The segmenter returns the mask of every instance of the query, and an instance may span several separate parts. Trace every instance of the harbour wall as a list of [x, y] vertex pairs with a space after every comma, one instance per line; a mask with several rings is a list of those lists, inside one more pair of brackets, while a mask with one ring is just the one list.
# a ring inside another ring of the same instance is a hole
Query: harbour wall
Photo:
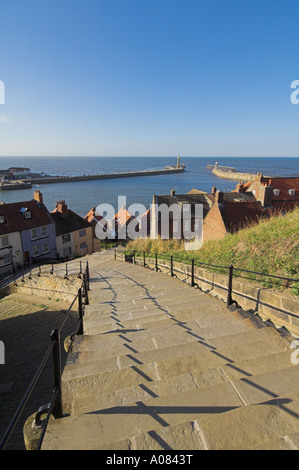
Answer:
[[238, 172], [229, 171], [225, 171], [217, 169], [212, 169], [212, 173], [221, 178], [232, 179], [242, 181], [254, 181], [256, 175], [254, 174]]
[[43, 184], [72, 182], [77, 181], [100, 180], [118, 178], [123, 178], [143, 176], [151, 176], [165, 174], [173, 174], [180, 173], [184, 172], [184, 168], [174, 168], [172, 169], [167, 169], [153, 170], [133, 172], [125, 172], [106, 174], [91, 175], [71, 176], [60, 176], [33, 178], [28, 181], [33, 184]]

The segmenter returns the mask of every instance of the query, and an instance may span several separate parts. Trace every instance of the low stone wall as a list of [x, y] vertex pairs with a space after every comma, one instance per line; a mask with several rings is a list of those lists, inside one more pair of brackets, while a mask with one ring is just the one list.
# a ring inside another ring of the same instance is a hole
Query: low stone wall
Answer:
[[[294, 336], [299, 337], [299, 299], [292, 295], [285, 289], [281, 292], [273, 289], [262, 287], [252, 282], [239, 278], [234, 278], [232, 288], [232, 300], [237, 302], [238, 305], [245, 310], [259, 315], [264, 321], [269, 320], [278, 328], [284, 326]], [[228, 275], [219, 274], [197, 266], [194, 266], [194, 281], [201, 290], [219, 298], [225, 302], [227, 301]], [[191, 265], [183, 263], [177, 261], [173, 261], [173, 273], [177, 278], [190, 283], [191, 279]], [[159, 271], [170, 274], [171, 269], [171, 261], [158, 259]], [[155, 257], [150, 258], [146, 257], [146, 266], [155, 270]], [[143, 265], [143, 257], [135, 257], [136, 264]], [[124, 255], [122, 255], [123, 262], [125, 260]]]
[[24, 295], [41, 296], [45, 296], [54, 299], [65, 300], [63, 301], [72, 302], [77, 293], [82, 281], [77, 275], [70, 275], [66, 278], [48, 273], [44, 273], [40, 275], [25, 276], [23, 281], [21, 278], [3, 289], [1, 293], [2, 296], [15, 292], [24, 293]]

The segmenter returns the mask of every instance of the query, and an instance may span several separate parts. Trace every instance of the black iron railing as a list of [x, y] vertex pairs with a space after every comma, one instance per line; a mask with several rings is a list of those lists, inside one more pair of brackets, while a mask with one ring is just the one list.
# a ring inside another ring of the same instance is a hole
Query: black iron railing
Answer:
[[[119, 252], [115, 249], [114, 254], [114, 259], [123, 259], [128, 262], [135, 263], [141, 263], [145, 268], [152, 264], [155, 271], [159, 271], [161, 267], [168, 268], [171, 276], [176, 276], [176, 273], [184, 274], [189, 279], [192, 287], [199, 287], [196, 281], [200, 281], [214, 286], [227, 291], [226, 300], [227, 307], [238, 303], [233, 298], [233, 294], [240, 295], [250, 300], [256, 301], [257, 300], [249, 295], [233, 291], [233, 282], [234, 276], [246, 275], [247, 279], [258, 280], [262, 283], [266, 279], [278, 280], [283, 282], [283, 287], [288, 288], [299, 288], [299, 279], [292, 278], [253, 271], [235, 267], [231, 264], [228, 266], [215, 265], [202, 262], [195, 259], [183, 258], [165, 254], [149, 253], [137, 251], [127, 251]], [[215, 272], [222, 273], [227, 275], [227, 286], [220, 285], [203, 277], [199, 277], [195, 272], [195, 267], [202, 267], [213, 270]], [[263, 305], [298, 318], [298, 316], [290, 312], [278, 307], [259, 300], [259, 303]], [[174, 266], [174, 261], [190, 266], [189, 270], [183, 271]], [[168, 261], [169, 265], [163, 264], [163, 261]], [[253, 275], [254, 279], [249, 275]]]
[[[40, 438], [36, 450], [40, 450], [51, 414], [55, 418], [60, 418], [64, 416], [63, 409], [61, 383], [62, 368], [61, 359], [61, 332], [76, 302], [78, 302], [77, 308], [78, 310], [78, 330], [71, 335], [72, 342], [76, 335], [83, 335], [83, 325], [84, 309], [89, 303], [88, 290], [89, 292], [89, 269], [88, 262], [86, 262], [86, 268], [82, 272], [82, 264], [80, 261], [80, 271], [78, 274], [82, 281], [80, 286], [59, 327], [54, 329], [50, 335], [50, 344], [47, 351], [42, 359], [41, 363], [16, 411], [11, 422], [4, 435], [0, 443], [0, 451], [5, 449], [12, 435], [21, 416], [25, 406], [29, 399], [36, 385], [41, 374], [52, 354], [53, 368], [53, 390], [51, 402], [39, 408], [35, 416], [35, 427], [41, 429]], [[66, 265], [65, 272], [65, 276], [68, 275], [68, 268]], [[46, 415], [44, 419], [41, 418]]]

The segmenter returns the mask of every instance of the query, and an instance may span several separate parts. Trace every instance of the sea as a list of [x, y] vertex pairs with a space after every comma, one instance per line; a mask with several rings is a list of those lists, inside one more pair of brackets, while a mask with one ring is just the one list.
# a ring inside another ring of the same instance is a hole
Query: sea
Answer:
[[[148, 210], [153, 199], [153, 194], [160, 195], [170, 194], [171, 190], [175, 190], [177, 194], [183, 194], [195, 188], [204, 191], [210, 192], [213, 186], [222, 191], [229, 191], [235, 188], [238, 181], [220, 178], [214, 175], [211, 170], [207, 168], [208, 163], [234, 167], [236, 171], [252, 173], [260, 172], [267, 176], [299, 176], [299, 157], [257, 157], [253, 158], [241, 157], [185, 157], [181, 156], [179, 161], [186, 166], [184, 173], [98, 180], [48, 184], [41, 184], [30, 189], [2, 191], [0, 195], [0, 201], [7, 203], [32, 200], [34, 189], [38, 189], [42, 192], [44, 202], [50, 212], [55, 209], [57, 201], [64, 200], [69, 208], [83, 217], [89, 212], [92, 207], [102, 207], [107, 204], [112, 205], [116, 213], [122, 204], [129, 210], [131, 204], [141, 204]], [[168, 165], [176, 165], [177, 157], [70, 157], [0, 157], [0, 169], [6, 169], [13, 166], [30, 168], [32, 172], [64, 176], [88, 175], [161, 169]]]

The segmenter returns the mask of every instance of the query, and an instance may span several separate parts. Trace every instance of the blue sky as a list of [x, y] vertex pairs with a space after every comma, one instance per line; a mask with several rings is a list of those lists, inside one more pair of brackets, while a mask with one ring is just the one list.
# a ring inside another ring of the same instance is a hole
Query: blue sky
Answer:
[[174, 156], [299, 156], [299, 106], [291, 103], [291, 82], [299, 79], [298, 57], [299, 31], [299, 0], [25, 0], [0, 0], [0, 79], [5, 85], [5, 103], [0, 105], [0, 156]]

